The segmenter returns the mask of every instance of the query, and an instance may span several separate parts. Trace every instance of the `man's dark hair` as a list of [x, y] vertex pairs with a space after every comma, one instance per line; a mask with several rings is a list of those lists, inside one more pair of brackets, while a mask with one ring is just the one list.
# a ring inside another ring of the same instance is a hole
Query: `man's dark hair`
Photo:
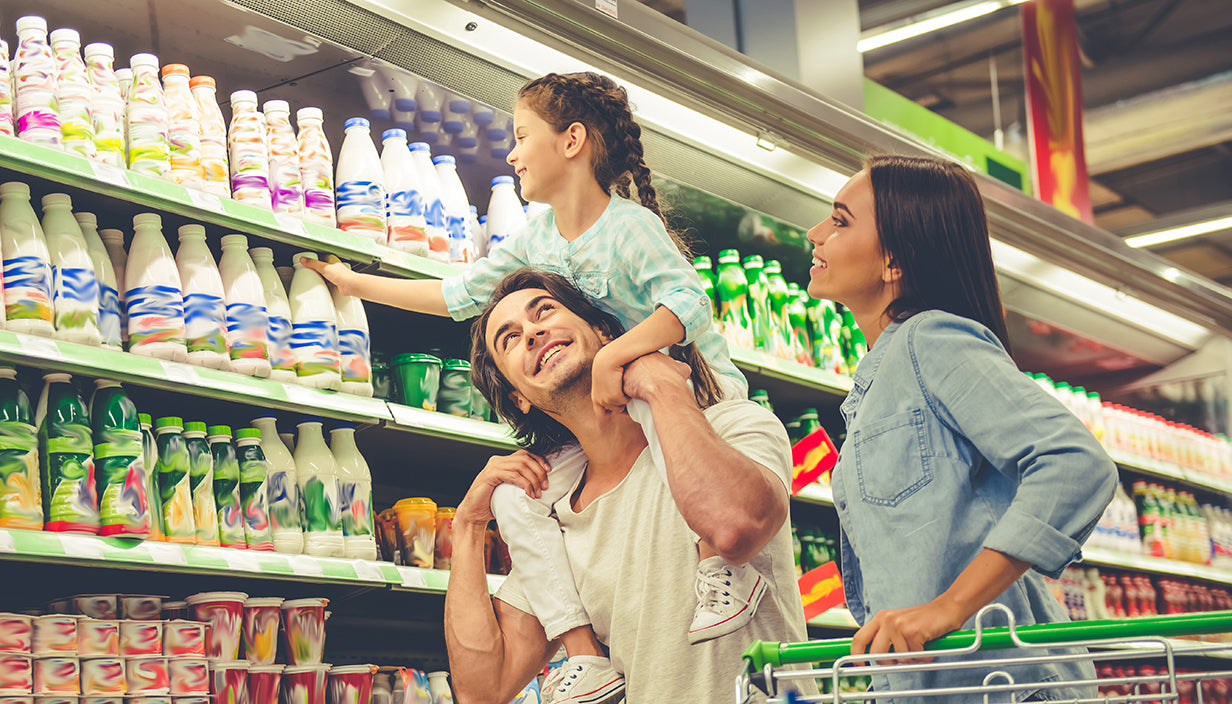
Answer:
[[[615, 316], [598, 308], [564, 277], [555, 273], [523, 267], [510, 274], [496, 286], [485, 309], [472, 325], [471, 377], [473, 385], [482, 393], [496, 412], [512, 426], [518, 444], [531, 453], [547, 457], [577, 442], [576, 438], [563, 424], [537, 408], [532, 407], [529, 413], [523, 414], [512, 398], [514, 389], [497, 366], [487, 345], [485, 334], [492, 310], [507, 294], [526, 289], [542, 289], [567, 309], [610, 338], [615, 339], [625, 332], [624, 327]], [[691, 365], [695, 398], [702, 408], [715, 404], [720, 396], [715, 375], [694, 344], [672, 347], [672, 357]]]

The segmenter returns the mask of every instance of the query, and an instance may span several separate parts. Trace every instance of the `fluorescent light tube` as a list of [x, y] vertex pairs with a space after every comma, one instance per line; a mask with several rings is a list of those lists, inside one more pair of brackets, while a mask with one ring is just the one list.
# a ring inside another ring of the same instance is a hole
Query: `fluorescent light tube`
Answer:
[[956, 3], [931, 12], [912, 17], [905, 22], [889, 28], [875, 28], [864, 33], [857, 45], [857, 50], [862, 53], [974, 19], [1020, 3], [1026, 0], [980, 0], [982, 1]]
[[1156, 232], [1133, 236], [1125, 239], [1126, 245], [1136, 248], [1148, 247], [1164, 243], [1217, 231], [1224, 229], [1232, 228], [1232, 216], [1168, 229]]

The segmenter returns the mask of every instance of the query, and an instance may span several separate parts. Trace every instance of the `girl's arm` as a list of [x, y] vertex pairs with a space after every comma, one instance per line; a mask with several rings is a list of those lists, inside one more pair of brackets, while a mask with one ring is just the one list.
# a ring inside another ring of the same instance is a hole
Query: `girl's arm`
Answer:
[[301, 258], [301, 263], [321, 275], [337, 288], [342, 295], [356, 296], [362, 299], [417, 312], [446, 317], [450, 316], [442, 291], [442, 282], [438, 280], [413, 280], [371, 275], [352, 271], [337, 261], [330, 263], [305, 258]]
[[661, 305], [646, 319], [602, 348], [594, 357], [592, 369], [592, 396], [597, 411], [619, 411], [629, 400], [623, 390], [624, 366], [643, 356], [681, 342], [685, 335], [685, 328], [673, 312]]

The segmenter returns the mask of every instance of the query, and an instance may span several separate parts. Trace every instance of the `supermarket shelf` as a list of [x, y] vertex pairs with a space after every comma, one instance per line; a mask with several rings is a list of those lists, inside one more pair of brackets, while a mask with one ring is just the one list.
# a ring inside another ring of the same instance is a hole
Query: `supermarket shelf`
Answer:
[[498, 448], [503, 450], [516, 451], [518, 447], [511, 434], [509, 426], [392, 403], [386, 405], [393, 419], [384, 426], [392, 429]]
[[852, 383], [850, 378], [769, 355], [760, 351], [731, 347], [730, 352], [734, 363], [746, 374], [751, 389], [764, 388], [769, 392], [770, 400], [776, 407], [793, 408], [828, 406], [837, 406], [851, 389]]
[[[1228, 659], [1232, 659], [1232, 643], [1210, 643], [1170, 638], [1164, 638], [1163, 640], [1172, 647], [1172, 651], [1176, 657], [1194, 657]], [[1144, 657], [1153, 655], [1159, 657], [1163, 656], [1164, 650], [1158, 643], [1146, 642], [1127, 642], [1113, 645], [1101, 646], [1092, 646], [1092, 650], [1119, 651], [1140, 651]]]
[[833, 507], [834, 505], [832, 490], [829, 485], [814, 483], [805, 487], [797, 494], [793, 497], [796, 501]]
[[1232, 584], [1232, 571], [1214, 567], [1155, 557], [1119, 552], [1097, 548], [1088, 547], [1083, 549], [1083, 565], [1109, 567], [1135, 570], [1177, 577], [1189, 577], [1222, 584]]
[[1153, 460], [1134, 457], [1126, 453], [1110, 451], [1110, 455], [1122, 470], [1146, 477], [1160, 479], [1205, 491], [1218, 493], [1232, 497], [1232, 481], [1190, 471], [1176, 466]]
[[858, 628], [858, 625], [849, 611], [846, 607], [835, 607], [806, 622], [809, 626], [838, 629], [849, 629], [854, 630]]

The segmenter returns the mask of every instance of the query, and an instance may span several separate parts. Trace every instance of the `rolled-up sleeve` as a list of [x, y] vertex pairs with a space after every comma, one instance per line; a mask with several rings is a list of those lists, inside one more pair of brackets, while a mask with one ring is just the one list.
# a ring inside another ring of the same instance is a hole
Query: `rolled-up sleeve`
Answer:
[[528, 264], [525, 241], [528, 234], [525, 229], [503, 241], [486, 256], [473, 263], [462, 273], [442, 280], [442, 292], [448, 311], [454, 320], [462, 321], [478, 316], [486, 305], [493, 290], [508, 274]]
[[920, 384], [935, 415], [953, 431], [966, 438], [996, 470], [1019, 483], [1014, 498], [984, 540], [983, 546], [1031, 563], [1043, 574], [1057, 577], [1068, 564], [1081, 558], [1081, 545], [1091, 533], [1113, 495], [1117, 479], [1117, 467], [1089, 430], [1067, 409], [1017, 369], [991, 331], [967, 319], [927, 316], [912, 328], [911, 353]]
[[628, 232], [623, 239], [622, 254], [619, 261], [631, 283], [631, 291], [646, 291], [655, 307], [664, 306], [678, 318], [685, 330], [684, 345], [693, 342], [699, 334], [708, 330], [712, 322], [712, 310], [710, 298], [703, 289], [700, 277], [690, 263], [683, 256], [656, 216], [645, 210], [646, 216], [628, 225], [634, 232]]

